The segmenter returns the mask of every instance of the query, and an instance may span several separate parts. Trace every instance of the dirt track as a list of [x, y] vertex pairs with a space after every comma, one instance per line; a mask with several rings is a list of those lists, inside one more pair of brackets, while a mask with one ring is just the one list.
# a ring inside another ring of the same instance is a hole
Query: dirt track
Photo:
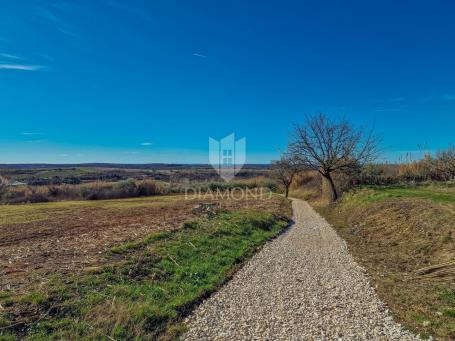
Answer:
[[377, 296], [363, 271], [353, 260], [349, 254], [345, 243], [324, 219], [317, 214], [307, 203], [296, 199], [293, 203], [295, 224], [284, 234], [268, 244], [243, 267], [229, 283], [199, 306], [187, 321], [189, 329], [184, 338], [188, 340], [332, 340], [341, 338], [343, 340], [413, 340], [417, 338], [403, 329], [395, 322], [385, 306]]

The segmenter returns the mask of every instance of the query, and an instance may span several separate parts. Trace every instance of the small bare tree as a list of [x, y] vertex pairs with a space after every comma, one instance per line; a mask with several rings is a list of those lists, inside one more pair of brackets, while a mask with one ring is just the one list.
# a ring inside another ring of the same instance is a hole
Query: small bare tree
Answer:
[[273, 177], [277, 179], [285, 188], [285, 197], [287, 198], [289, 193], [289, 189], [295, 176], [299, 171], [300, 169], [296, 159], [290, 157], [285, 155], [280, 160], [272, 162], [272, 173]]
[[355, 128], [345, 120], [331, 120], [325, 115], [321, 113], [314, 116], [307, 116], [303, 126], [297, 125], [295, 128], [295, 134], [292, 141], [289, 146], [289, 150], [293, 158], [297, 160], [305, 168], [318, 171], [330, 189], [329, 197], [331, 202], [337, 200], [338, 196], [337, 190], [333, 178], [333, 174], [337, 172], [348, 174], [359, 170], [363, 165], [376, 159], [378, 154], [378, 139], [373, 135], [371, 131], [365, 134], [363, 130]]

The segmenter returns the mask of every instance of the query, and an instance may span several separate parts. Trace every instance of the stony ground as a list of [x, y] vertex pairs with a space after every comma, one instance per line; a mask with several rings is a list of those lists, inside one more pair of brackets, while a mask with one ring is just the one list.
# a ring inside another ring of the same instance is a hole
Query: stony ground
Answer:
[[393, 319], [387, 309], [375, 293], [362, 269], [355, 263], [349, 254], [345, 243], [328, 224], [305, 202], [295, 199], [293, 203], [295, 224], [284, 234], [268, 244], [256, 255], [218, 292], [202, 303], [187, 320], [188, 331], [183, 338], [187, 340], [331, 340], [335, 339], [350, 340], [416, 340], [415, 336], [401, 328]]

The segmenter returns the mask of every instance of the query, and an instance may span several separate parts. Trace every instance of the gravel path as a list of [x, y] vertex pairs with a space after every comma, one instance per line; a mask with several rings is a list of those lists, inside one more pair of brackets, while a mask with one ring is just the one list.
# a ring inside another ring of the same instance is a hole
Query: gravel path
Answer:
[[397, 324], [375, 293], [362, 269], [355, 263], [349, 254], [345, 243], [322, 217], [317, 214], [307, 203], [300, 200], [293, 200], [293, 206], [295, 223], [287, 232], [268, 244], [245, 265], [224, 287], [201, 304], [186, 321], [189, 330], [182, 339], [189, 340], [381, 340], [416, 340], [417, 338]]

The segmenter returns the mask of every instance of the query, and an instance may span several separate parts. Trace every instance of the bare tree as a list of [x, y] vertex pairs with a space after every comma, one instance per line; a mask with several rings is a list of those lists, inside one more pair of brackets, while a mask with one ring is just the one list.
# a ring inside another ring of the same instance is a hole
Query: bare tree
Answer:
[[285, 155], [280, 160], [272, 162], [272, 175], [284, 186], [285, 190], [285, 197], [287, 198], [289, 193], [289, 189], [292, 182], [295, 176], [300, 170], [299, 165], [296, 159], [290, 157]]
[[293, 140], [289, 146], [289, 150], [292, 156], [305, 168], [315, 170], [319, 172], [330, 189], [329, 197], [331, 201], [337, 200], [338, 196], [337, 190], [333, 178], [333, 173], [338, 172], [347, 174], [358, 170], [365, 164], [376, 159], [378, 154], [378, 139], [371, 132], [365, 133], [360, 129], [355, 128], [345, 120], [332, 120], [321, 113], [314, 116], [307, 116], [304, 125], [296, 125]]

